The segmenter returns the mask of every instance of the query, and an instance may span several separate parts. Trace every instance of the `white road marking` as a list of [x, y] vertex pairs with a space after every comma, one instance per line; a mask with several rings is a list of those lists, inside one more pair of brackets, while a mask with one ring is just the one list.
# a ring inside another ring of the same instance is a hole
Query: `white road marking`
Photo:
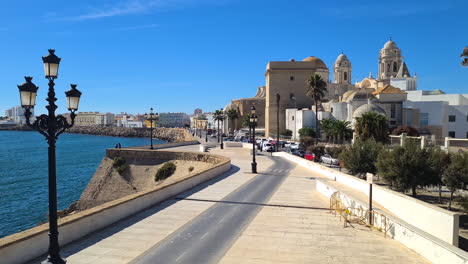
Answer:
[[209, 233], [210, 232], [206, 232], [200, 239], [201, 240], [203, 240]]
[[181, 258], [187, 253], [185, 252], [183, 253], [179, 256], [176, 258], [176, 262], [178, 262], [180, 258]]

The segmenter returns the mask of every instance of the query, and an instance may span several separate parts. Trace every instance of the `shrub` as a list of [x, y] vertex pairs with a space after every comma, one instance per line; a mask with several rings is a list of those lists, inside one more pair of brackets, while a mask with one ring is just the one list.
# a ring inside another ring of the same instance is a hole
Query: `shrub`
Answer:
[[450, 198], [448, 208], [450, 211], [454, 192], [458, 189], [462, 189], [465, 183], [468, 182], [468, 153], [458, 153], [460, 154], [455, 154], [451, 156], [451, 162], [449, 166], [444, 171], [442, 180], [450, 192]]
[[302, 149], [306, 149], [309, 148], [309, 147], [314, 145], [315, 139], [312, 137], [308, 136], [304, 136], [300, 138], [300, 146]]
[[315, 137], [316, 133], [314, 128], [308, 127], [304, 127], [300, 129], [299, 129], [298, 133], [299, 133], [300, 138], [307, 137], [305, 136], [311, 137]]
[[339, 156], [340, 160], [342, 160], [345, 168], [348, 169], [351, 174], [355, 175], [360, 174], [371, 173], [375, 174], [376, 170], [375, 163], [379, 154], [383, 148], [382, 144], [377, 142], [373, 139], [369, 139], [364, 141], [357, 139], [353, 145], [346, 147]]
[[315, 154], [314, 157], [314, 161], [320, 161], [321, 155], [322, 157], [325, 153], [325, 148], [324, 146], [316, 145], [311, 145], [313, 146], [309, 146], [306, 150], [311, 153]]
[[125, 158], [121, 157], [116, 157], [113, 159], [113, 163], [112, 165], [115, 169], [120, 175], [128, 168], [128, 164], [127, 166]]
[[394, 129], [393, 128], [392, 135], [401, 135], [402, 133], [406, 133], [408, 137], [409, 136], [413, 136], [417, 137], [420, 136], [419, 131], [415, 128], [411, 126], [405, 125], [401, 125], [403, 126], [399, 126]]
[[155, 181], [159, 181], [167, 178], [174, 174], [174, 173], [176, 169], [176, 165], [172, 162], [167, 162], [160, 168], [159, 168], [155, 176]]
[[193, 165], [192, 167], [191, 165], [188, 169], [189, 173], [191, 173], [194, 169]]
[[288, 137], [292, 136], [292, 132], [293, 133], [291, 130], [287, 129], [281, 132], [282, 137], [283, 136], [288, 136]]
[[419, 145], [412, 141], [407, 141], [403, 147], [400, 146], [396, 147], [392, 150], [384, 150], [379, 155], [376, 165], [379, 175], [383, 177], [384, 180], [390, 184], [390, 187], [398, 191], [405, 192], [403, 191], [411, 190], [413, 196], [416, 196], [416, 188], [431, 185], [433, 182], [430, 166], [429, 157], [429, 151], [426, 149], [421, 149]]
[[345, 150], [346, 150], [346, 147], [344, 146], [340, 146], [336, 147], [329, 147], [325, 149], [326, 154], [327, 153], [334, 158], [338, 158], [341, 153]]

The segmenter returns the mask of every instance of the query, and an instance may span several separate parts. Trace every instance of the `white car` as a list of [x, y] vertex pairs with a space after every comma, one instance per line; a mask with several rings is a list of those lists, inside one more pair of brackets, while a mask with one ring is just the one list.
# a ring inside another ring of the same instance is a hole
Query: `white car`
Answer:
[[272, 151], [273, 149], [273, 148], [272, 144], [267, 141], [263, 142], [263, 151]]
[[295, 143], [291, 143], [289, 146], [290, 149], [299, 149], [299, 145]]
[[326, 154], [322, 156], [321, 155], [321, 159], [320, 157], [322, 163], [333, 165], [337, 165], [338, 167], [339, 163], [339, 160], [331, 157], [330, 155]]

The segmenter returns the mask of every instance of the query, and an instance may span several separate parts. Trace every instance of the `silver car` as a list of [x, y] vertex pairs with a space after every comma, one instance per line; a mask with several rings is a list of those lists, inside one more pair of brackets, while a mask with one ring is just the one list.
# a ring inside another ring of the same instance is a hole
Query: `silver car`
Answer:
[[329, 154], [325, 154], [321, 156], [320, 160], [322, 163], [331, 164], [329, 165], [334, 165], [338, 166], [339, 164], [339, 160], [331, 157]]

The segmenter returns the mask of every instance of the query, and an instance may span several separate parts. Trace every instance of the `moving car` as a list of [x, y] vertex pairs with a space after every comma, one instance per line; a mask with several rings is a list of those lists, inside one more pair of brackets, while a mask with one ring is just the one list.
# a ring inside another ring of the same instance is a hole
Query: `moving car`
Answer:
[[325, 154], [321, 156], [320, 160], [322, 163], [331, 164], [329, 165], [334, 165], [338, 166], [339, 164], [339, 160], [331, 157], [329, 154]]

